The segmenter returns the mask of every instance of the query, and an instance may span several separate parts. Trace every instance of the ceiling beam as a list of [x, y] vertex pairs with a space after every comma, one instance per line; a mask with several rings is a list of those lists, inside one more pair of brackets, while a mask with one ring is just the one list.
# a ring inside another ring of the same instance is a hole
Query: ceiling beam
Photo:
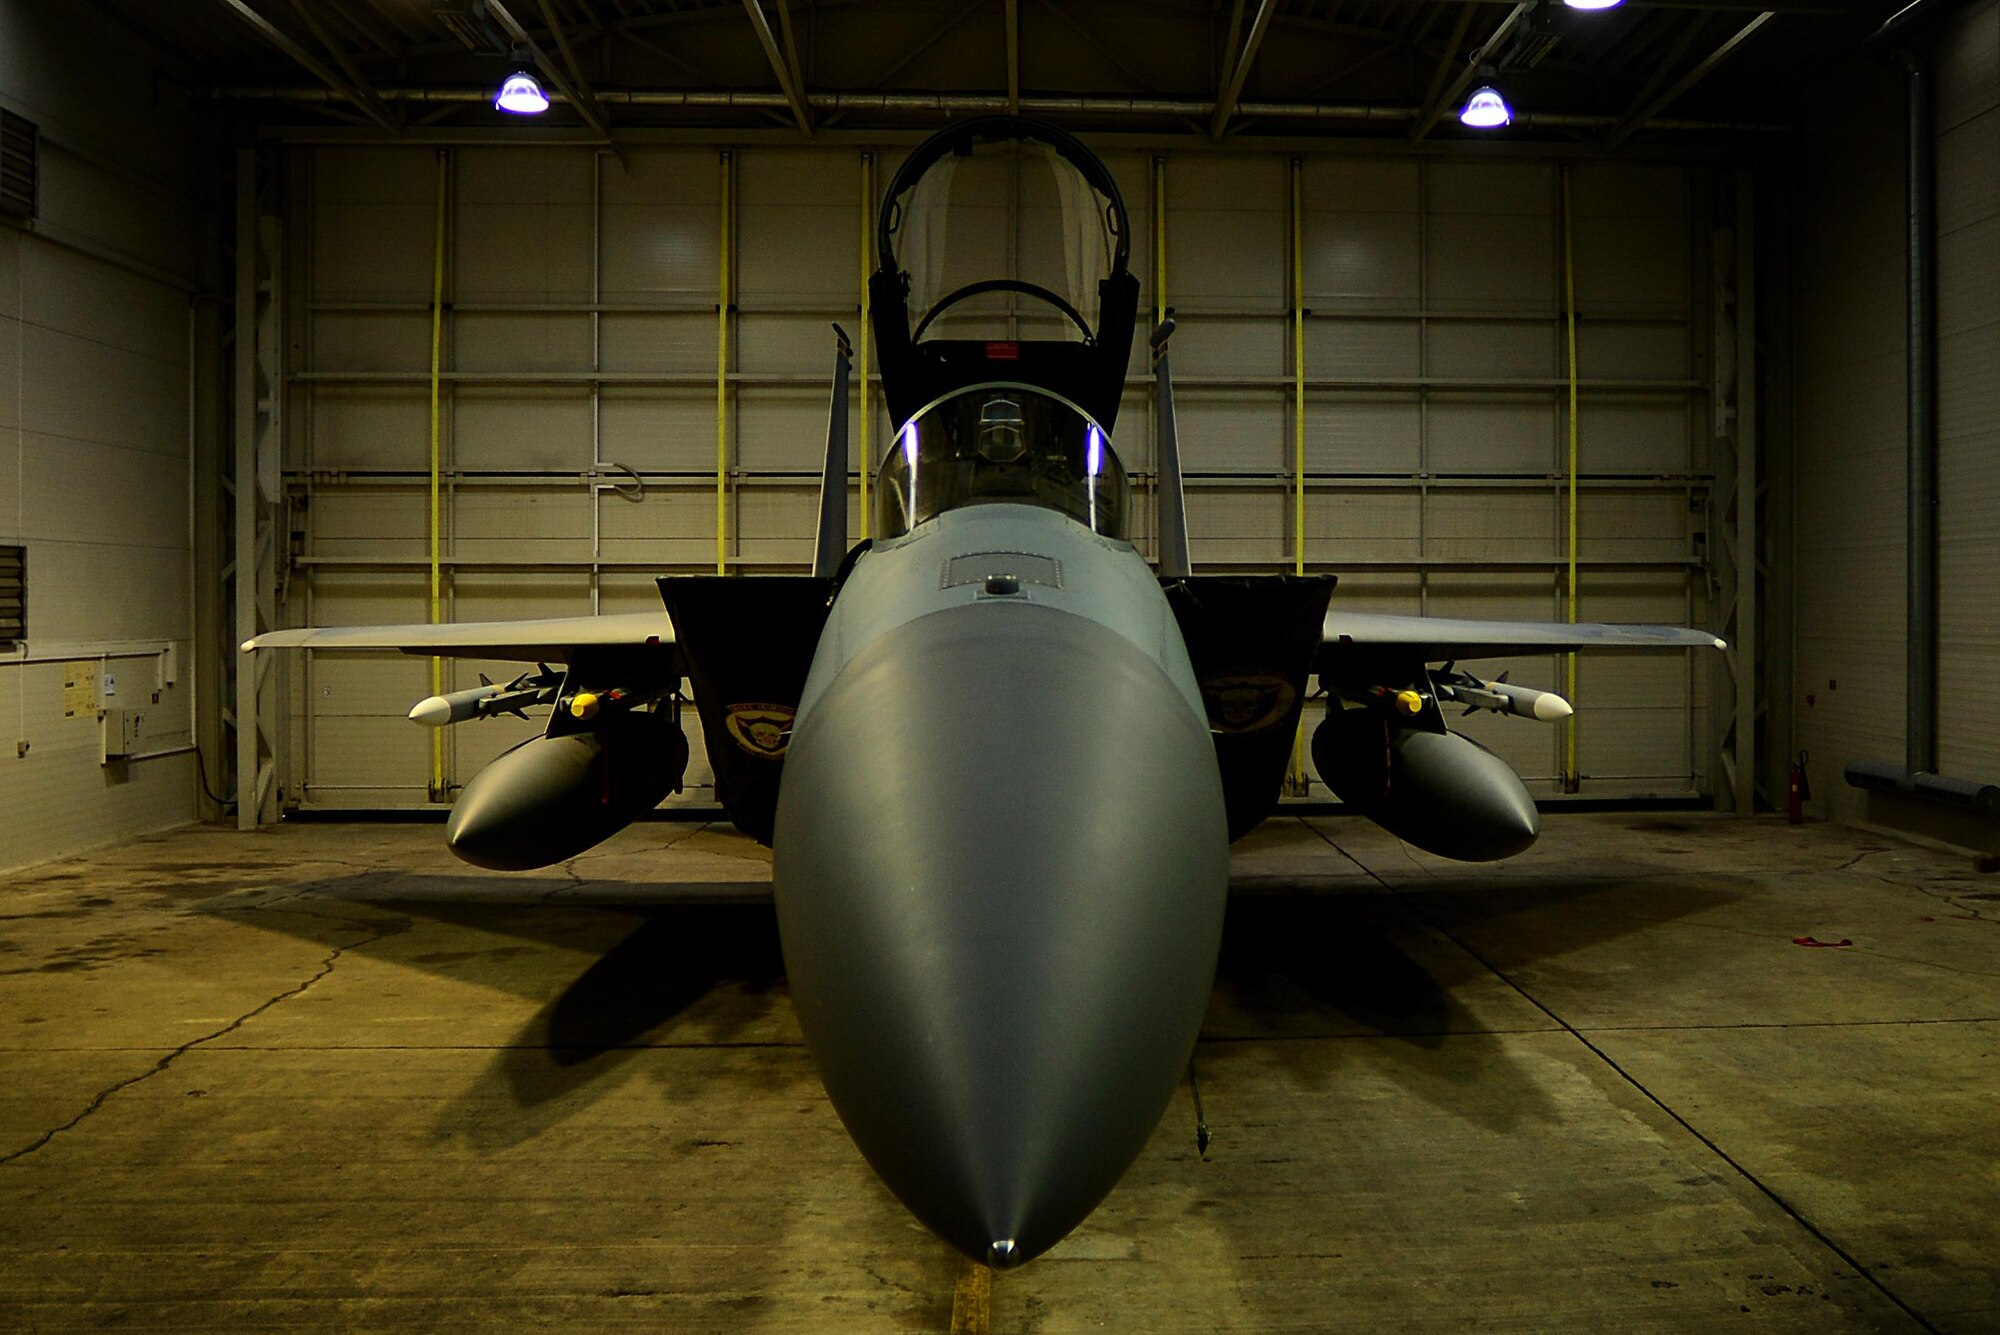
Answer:
[[543, 75], [558, 88], [591, 128], [600, 136], [609, 139], [610, 133], [603, 108], [593, 93], [574, 84], [543, 48], [531, 38], [523, 25], [511, 14], [503, 0], [484, 0], [486, 12], [498, 23], [511, 42], [525, 49]]
[[1420, 104], [1419, 118], [1440, 105], [1446, 82], [1457, 60], [1472, 18], [1477, 11], [1474, 0], [1468, 0], [1460, 6], [1457, 19], [1440, 55], [1430, 83]]
[[1052, 0], [1041, 0], [1042, 7], [1068, 27], [1134, 87], [1137, 91], [1150, 94], [1156, 91], [1155, 86], [1140, 74], [1108, 43], [1096, 34], [1077, 17]]
[[1664, 55], [1657, 60], [1626, 108], [1626, 116], [1637, 115], [1676, 69], [1708, 24], [1708, 15], [1697, 15], [1688, 19], [1669, 45]]
[[1727, 58], [1733, 51], [1774, 17], [1774, 12], [1766, 10], [1752, 19], [1668, 87], [1623, 120], [1605, 137], [1606, 149], [1615, 149], [1685, 93]]
[[1245, 82], [1277, 5], [1277, 0], [1261, 0], [1240, 54], [1234, 55], [1227, 84], [1219, 95], [1210, 126], [1210, 138], [1220, 141], [1228, 120], [1233, 113]]
[[987, 0], [967, 0], [967, 2], [936, 26], [913, 47], [879, 75], [869, 86], [878, 90], [882, 89], [893, 79], [918, 60], [983, 4]]
[[330, 54], [361, 97], [382, 106], [380, 98], [352, 62], [344, 49], [323, 27], [308, 0], [290, 0], [293, 10], [305, 24], [314, 37]]
[[789, 0], [777, 0], [780, 22], [780, 29], [785, 57], [793, 85], [803, 95], [807, 87], [795, 40], [794, 27], [790, 13]]
[[665, 47], [637, 32], [626, 32], [620, 35], [623, 42], [636, 46], [680, 72], [698, 84], [713, 87], [721, 86], [710, 74], [698, 66], [681, 58]]
[[773, 73], [802, 134], [811, 135], [811, 119], [800, 89], [796, 84], [762, 7], [761, 0], [743, 0], [743, 5]]
[[1412, 128], [1408, 137], [1409, 144], [1414, 147], [1434, 128], [1446, 108], [1454, 104], [1460, 95], [1478, 74], [1481, 67], [1493, 59], [1495, 53], [1516, 27], [1536, 7], [1532, 0], [1526, 0], [1514, 6], [1485, 41], [1468, 59], [1465, 65], [1440, 94], [1424, 106], [1416, 124]]
[[[1233, 63], [1240, 46], [1245, 0], [1233, 0], [1229, 27], [1220, 54], [1220, 63], [1216, 71], [1215, 84], [1219, 98], [1220, 92], [1227, 84], [1233, 72]], [[1214, 31], [1211, 24], [1211, 39]]]
[[360, 12], [356, 10], [350, 0], [326, 0], [332, 9], [355, 31], [385, 54], [395, 55], [401, 48], [401, 44], [382, 29], [376, 20], [380, 17], [374, 11]]
[[278, 48], [390, 133], [400, 133], [400, 126], [374, 91], [365, 85], [357, 87], [350, 84], [287, 34], [268, 21], [244, 0], [220, 0], [221, 3]]
[[602, 116], [601, 105], [583, 73], [581, 66], [553, 7], [552, 0], [539, 0], [539, 6], [547, 28], [577, 89], [586, 103], [591, 106]]

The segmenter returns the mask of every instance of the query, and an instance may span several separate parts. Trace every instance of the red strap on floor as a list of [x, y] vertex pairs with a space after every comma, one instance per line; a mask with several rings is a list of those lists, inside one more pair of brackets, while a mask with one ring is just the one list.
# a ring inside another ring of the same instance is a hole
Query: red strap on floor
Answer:
[[1793, 939], [1793, 944], [1804, 947], [1815, 948], [1836, 948], [1847, 947], [1853, 944], [1851, 940], [1844, 938], [1838, 941], [1822, 941], [1810, 936], [1803, 936]]

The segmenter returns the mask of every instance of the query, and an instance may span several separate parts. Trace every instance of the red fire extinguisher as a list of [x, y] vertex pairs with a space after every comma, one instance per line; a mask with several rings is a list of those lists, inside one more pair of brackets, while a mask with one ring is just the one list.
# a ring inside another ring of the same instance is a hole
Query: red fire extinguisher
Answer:
[[1788, 824], [1799, 825], [1803, 823], [1803, 804], [1812, 797], [1806, 770], [1809, 753], [1801, 749], [1789, 772], [1788, 795]]

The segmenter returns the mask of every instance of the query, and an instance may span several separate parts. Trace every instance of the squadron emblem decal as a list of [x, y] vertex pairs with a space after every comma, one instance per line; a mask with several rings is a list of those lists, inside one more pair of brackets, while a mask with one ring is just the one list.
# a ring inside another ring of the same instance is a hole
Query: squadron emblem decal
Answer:
[[742, 750], [760, 758], [775, 759], [783, 756], [788, 746], [795, 709], [784, 705], [765, 703], [743, 703], [730, 706], [724, 723], [730, 736]]
[[1296, 691], [1287, 680], [1266, 672], [1247, 671], [1219, 674], [1200, 681], [1200, 687], [1212, 732], [1235, 734], [1259, 731], [1283, 719], [1296, 700]]

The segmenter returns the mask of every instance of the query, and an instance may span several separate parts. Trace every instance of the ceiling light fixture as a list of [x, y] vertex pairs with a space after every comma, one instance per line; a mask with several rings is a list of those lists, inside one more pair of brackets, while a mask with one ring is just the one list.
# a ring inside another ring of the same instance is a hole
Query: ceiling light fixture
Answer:
[[1563, 0], [1567, 7], [1578, 10], [1591, 11], [1603, 10], [1615, 7], [1622, 3], [1622, 0]]
[[501, 84], [494, 102], [495, 109], [519, 115], [536, 115], [545, 112], [549, 105], [549, 100], [540, 83], [531, 70], [526, 54], [517, 50], [515, 54], [514, 67]]
[[1485, 85], [1474, 91], [1467, 101], [1459, 117], [1462, 124], [1475, 129], [1488, 129], [1506, 126], [1511, 123], [1511, 111], [1501, 94], [1492, 85]]

